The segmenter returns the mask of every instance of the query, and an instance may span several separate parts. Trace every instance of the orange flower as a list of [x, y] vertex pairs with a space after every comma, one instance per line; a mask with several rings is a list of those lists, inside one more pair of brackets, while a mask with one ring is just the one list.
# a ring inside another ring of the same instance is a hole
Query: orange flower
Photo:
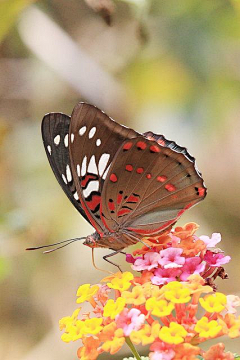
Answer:
[[231, 352], [224, 353], [225, 347], [223, 343], [219, 343], [219, 344], [214, 345], [203, 355], [203, 359], [206, 360], [234, 360], [234, 356]]
[[232, 314], [226, 314], [224, 318], [219, 317], [219, 324], [222, 326], [224, 334], [226, 334], [231, 338], [235, 338], [239, 336], [240, 336], [240, 319], [236, 319], [234, 315]]
[[[169, 235], [169, 228], [168, 230], [159, 236], [155, 237], [148, 238], [144, 238], [144, 240], [143, 241], [150, 246], [153, 247], [158, 251], [162, 250], [165, 247], [167, 243], [171, 241], [171, 237]], [[139, 255], [143, 255], [149, 252], [149, 247], [145, 246], [144, 246], [140, 249], [138, 249], [133, 252], [133, 254], [134, 256]]]
[[192, 236], [196, 232], [199, 227], [199, 225], [193, 222], [191, 222], [186, 224], [182, 227], [176, 227], [173, 232], [173, 234], [181, 239], [185, 239], [187, 237]]
[[181, 240], [182, 241], [178, 244], [176, 244], [176, 247], [183, 249], [183, 255], [187, 256], [188, 257], [193, 257], [197, 255], [200, 252], [206, 249], [206, 247], [205, 243], [201, 240], [200, 239], [196, 240], [191, 236], [190, 236], [186, 238]]
[[197, 355], [199, 355], [201, 350], [199, 349], [201, 348], [192, 345], [188, 343], [183, 343], [185, 344], [180, 344], [175, 347], [174, 352], [175, 350], [175, 355], [174, 360], [196, 360], [198, 359]]
[[153, 275], [153, 273], [147, 270], [145, 270], [141, 273], [140, 277], [134, 277], [133, 283], [142, 285], [146, 283], [146, 282], [150, 282], [151, 279]]
[[123, 330], [119, 328], [118, 330], [116, 324], [117, 323], [113, 322], [104, 327], [104, 328], [100, 335], [100, 339], [103, 343], [101, 347], [105, 352], [109, 352], [110, 354], [114, 354], [119, 351], [125, 342], [125, 338], [123, 334]]
[[83, 344], [84, 346], [79, 348], [77, 352], [77, 355], [79, 359], [84, 360], [96, 360], [99, 354], [98, 348], [100, 344], [100, 340], [92, 337], [87, 337], [83, 339]]

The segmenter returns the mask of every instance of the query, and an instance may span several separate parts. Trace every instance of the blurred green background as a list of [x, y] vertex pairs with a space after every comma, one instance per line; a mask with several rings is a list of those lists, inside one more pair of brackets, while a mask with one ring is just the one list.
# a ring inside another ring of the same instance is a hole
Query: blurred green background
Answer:
[[[226, 268], [231, 280], [218, 281], [220, 291], [239, 294], [240, 250], [240, 18], [240, 0], [129, 0], [123, 1], [95, 0], [1, 0], [0, 5], [0, 141], [1, 145], [0, 186], [0, 298], [0, 360], [65, 360], [76, 359], [76, 350], [81, 343], [67, 344], [61, 343], [58, 321], [63, 316], [70, 315], [75, 308], [75, 293], [80, 283], [97, 283], [104, 275], [93, 268], [91, 261], [91, 250], [78, 243], [50, 255], [44, 255], [40, 252], [26, 252], [24, 248], [90, 234], [93, 230], [75, 210], [57, 183], [48, 163], [41, 140], [40, 125], [43, 115], [48, 112], [59, 111], [71, 114], [72, 108], [80, 99], [98, 106], [121, 123], [142, 132], [150, 130], [160, 133], [186, 147], [195, 156], [208, 188], [208, 196], [201, 204], [184, 214], [179, 224], [194, 221], [201, 224], [198, 235], [221, 231], [223, 239], [221, 246], [233, 260]], [[96, 250], [96, 261], [99, 267], [106, 267], [102, 258], [107, 250]], [[240, 352], [239, 340], [226, 341], [228, 350]], [[120, 254], [117, 260], [120, 264], [123, 260]], [[125, 348], [123, 354], [130, 354]]]

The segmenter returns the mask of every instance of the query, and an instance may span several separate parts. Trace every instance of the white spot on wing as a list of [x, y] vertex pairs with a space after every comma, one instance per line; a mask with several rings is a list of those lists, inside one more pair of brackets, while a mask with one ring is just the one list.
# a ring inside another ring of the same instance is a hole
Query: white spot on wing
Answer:
[[84, 191], [83, 189], [83, 194], [86, 199], [93, 191], [98, 191], [99, 189], [99, 183], [96, 179], [95, 181], [90, 181], [86, 189]]
[[90, 139], [94, 136], [96, 131], [96, 127], [95, 127], [91, 128], [91, 129], [89, 133], [89, 139]]
[[81, 165], [77, 164], [77, 174], [80, 178], [80, 166]]
[[89, 163], [87, 171], [89, 172], [87, 173], [98, 174], [97, 166], [96, 165], [95, 157], [93, 154], [92, 156]]
[[102, 176], [104, 172], [107, 165], [108, 161], [110, 157], [110, 154], [108, 154], [104, 153], [100, 158], [98, 166], [99, 171], [99, 175]]
[[64, 141], [65, 147], [68, 147], [68, 135], [69, 134], [65, 135]]
[[79, 199], [77, 191], [76, 191], [73, 196], [74, 196], [74, 197], [77, 201]]
[[82, 126], [84, 127], [80, 128], [79, 133], [80, 136], [84, 135], [84, 134], [86, 131], [86, 126]]
[[73, 143], [74, 139], [74, 134], [72, 132], [71, 137], [71, 143]]
[[54, 141], [55, 145], [59, 145], [60, 141], [60, 135], [58, 135], [54, 137]]
[[64, 174], [62, 174], [62, 178], [65, 184], [67, 184], [67, 180]]
[[96, 146], [100, 146], [101, 145], [101, 141], [102, 140], [98, 139], [96, 141]]
[[86, 172], [87, 158], [87, 157], [86, 155], [83, 159], [81, 169], [81, 176], [85, 176]]
[[69, 165], [67, 165], [66, 168], [67, 181], [70, 182], [72, 181], [72, 176], [71, 171]]
[[112, 164], [110, 164], [104, 173], [102, 177], [103, 180], [105, 180], [108, 172], [111, 165]]
[[51, 146], [49, 145], [48, 144], [47, 149], [48, 151], [51, 156]]

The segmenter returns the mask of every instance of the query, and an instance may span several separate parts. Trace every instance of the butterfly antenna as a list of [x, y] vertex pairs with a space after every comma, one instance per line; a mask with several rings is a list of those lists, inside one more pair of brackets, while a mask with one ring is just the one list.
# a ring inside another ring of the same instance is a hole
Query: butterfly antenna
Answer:
[[34, 247], [26, 248], [26, 250], [38, 250], [44, 248], [46, 248], [62, 244], [66, 243], [65, 244], [65, 245], [58, 247], [54, 249], [52, 249], [48, 251], [44, 251], [44, 253], [51, 252], [66, 246], [72, 243], [73, 242], [86, 239], [86, 237], [80, 237], [82, 238], [78, 238], [65, 240], [51, 244], [47, 245], [40, 246], [38, 247]]

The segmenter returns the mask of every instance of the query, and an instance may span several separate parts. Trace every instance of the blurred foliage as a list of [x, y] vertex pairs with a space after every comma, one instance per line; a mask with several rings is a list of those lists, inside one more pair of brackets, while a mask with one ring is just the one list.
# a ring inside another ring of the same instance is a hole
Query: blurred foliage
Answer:
[[29, 4], [34, 2], [34, 0], [2, 0], [0, 3], [0, 12], [1, 16], [0, 31], [0, 43], [11, 27], [15, 22], [21, 11]]
[[[56, 182], [47, 161], [40, 134], [40, 123], [44, 114], [51, 111], [60, 111], [70, 114], [74, 105], [80, 100], [94, 103], [120, 122], [139, 131], [151, 130], [160, 133], [186, 147], [195, 156], [208, 188], [208, 195], [202, 203], [184, 215], [180, 222], [195, 221], [201, 225], [200, 234], [222, 233], [225, 252], [233, 257], [227, 269], [231, 280], [219, 282], [219, 290], [239, 294], [240, 206], [240, 154], [239, 145], [240, 121], [240, 0], [114, 0], [99, 1], [83, 0], [40, 0], [34, 4], [29, 0], [1, 0], [0, 5], [1, 22], [0, 27], [0, 239], [1, 248], [0, 263], [1, 318], [4, 324], [0, 331], [0, 358], [4, 360], [73, 359], [77, 345], [67, 346], [61, 342], [57, 320], [74, 310], [74, 293], [81, 283], [95, 282], [103, 276], [91, 266], [91, 251], [78, 242], [63, 250], [44, 257], [40, 252], [26, 253], [25, 248], [90, 234], [94, 231], [75, 211]], [[97, 266], [106, 268], [102, 256], [106, 254], [106, 250], [95, 250]], [[239, 344], [234, 341], [225, 344], [228, 350], [240, 352]], [[115, 260], [121, 264], [121, 254]]]

